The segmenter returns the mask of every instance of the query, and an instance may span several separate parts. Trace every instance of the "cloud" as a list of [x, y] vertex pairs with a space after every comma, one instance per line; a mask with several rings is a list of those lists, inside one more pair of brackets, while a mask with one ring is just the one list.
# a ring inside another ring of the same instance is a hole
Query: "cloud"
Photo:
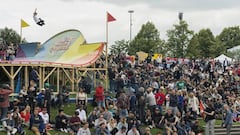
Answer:
[[[108, 28], [109, 38], [109, 43], [112, 44], [117, 40], [123, 39], [128, 40], [129, 38], [130, 24], [130, 16], [127, 10], [131, 9], [135, 11], [132, 15], [133, 22], [132, 31], [132, 38], [140, 31], [142, 25], [148, 21], [152, 21], [160, 32], [161, 38], [167, 39], [166, 34], [166, 30], [173, 28], [173, 24], [178, 23], [178, 12], [181, 11], [184, 13], [183, 17], [188, 23], [190, 28], [196, 32], [202, 28], [210, 28], [215, 35], [220, 33], [224, 27], [239, 25], [240, 23], [239, 19], [240, 13], [239, 11], [240, 1], [236, 0], [159, 0], [40, 0], [26, 0], [22, 1], [16, 0], [8, 0], [0, 4], [0, 13], [1, 19], [0, 28], [6, 27], [6, 26], [14, 29], [20, 33], [20, 20], [21, 18], [30, 24], [30, 27], [24, 28], [23, 31], [23, 36], [29, 41], [38, 41], [43, 42], [52, 36], [64, 30], [71, 29], [76, 29], [80, 30], [88, 42], [95, 42], [106, 41], [106, 11], [109, 11], [117, 20], [117, 21], [109, 23]], [[46, 21], [46, 25], [42, 27], [37, 26], [31, 17], [36, 7], [38, 10], [39, 16]]]

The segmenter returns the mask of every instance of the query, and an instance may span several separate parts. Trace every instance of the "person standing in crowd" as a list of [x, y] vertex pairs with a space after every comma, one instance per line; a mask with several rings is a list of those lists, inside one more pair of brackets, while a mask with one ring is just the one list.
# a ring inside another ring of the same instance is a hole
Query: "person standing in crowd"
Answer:
[[115, 82], [116, 87], [115, 85], [116, 89], [115, 87], [116, 91], [115, 89], [116, 93], [120, 93], [123, 89], [124, 87], [124, 81], [122, 77], [120, 77], [122, 76], [118, 74], [116, 79]]
[[27, 100], [28, 98], [28, 104], [30, 105], [31, 111], [32, 113], [34, 111], [36, 100], [36, 95], [37, 95], [35, 82], [32, 80], [30, 80], [30, 84], [27, 94], [28, 95]]
[[177, 104], [178, 106], [178, 96], [176, 95], [176, 91], [174, 88], [171, 92], [169, 99], [170, 98], [169, 102], [170, 100], [169, 105], [169, 109], [171, 109], [173, 114], [173, 115], [177, 115], [176, 114], [178, 111]]
[[146, 101], [148, 105], [148, 109], [150, 109], [152, 113], [153, 113], [156, 106], [156, 102], [155, 95], [153, 93], [153, 88], [149, 87], [147, 90]]
[[184, 97], [182, 91], [183, 90], [178, 90], [177, 93], [178, 98], [178, 102], [177, 107], [179, 111], [181, 114], [182, 117], [184, 105]]
[[0, 113], [1, 117], [0, 118], [2, 119], [6, 117], [7, 115], [9, 105], [10, 107], [9, 96], [12, 92], [13, 94], [13, 90], [14, 89], [10, 88], [9, 84], [3, 84], [5, 85], [1, 88], [0, 89], [0, 103], [1, 115]]
[[1, 116], [0, 118], [2, 119], [6, 117], [7, 116], [8, 108], [10, 105], [9, 100], [9, 96], [12, 92], [13, 94], [13, 88], [12, 90], [8, 84], [5, 84], [7, 85], [2, 88], [0, 88], [0, 102]]
[[117, 100], [117, 105], [119, 112], [119, 116], [120, 118], [125, 117], [129, 116], [128, 115], [129, 101], [127, 96], [125, 92], [121, 92], [123, 93], [120, 93], [120, 95]]
[[87, 90], [87, 83], [88, 83], [86, 78], [83, 76], [82, 76], [80, 81], [79, 82], [78, 87], [84, 89], [82, 90]]
[[97, 87], [96, 88], [96, 92], [95, 93], [96, 99], [98, 106], [99, 107], [103, 106], [104, 108], [105, 106], [104, 99], [105, 101], [104, 94], [104, 87], [102, 86], [102, 82], [99, 82]]
[[194, 115], [192, 116], [196, 119], [197, 118], [197, 114], [199, 113], [198, 107], [199, 105], [199, 101], [196, 96], [195, 96], [193, 92], [192, 91], [189, 95], [188, 100], [188, 109], [192, 112], [190, 113]]
[[[47, 108], [47, 113], [50, 114], [51, 114], [50, 110], [51, 102], [51, 91], [48, 85], [45, 90], [44, 101], [44, 107]], [[50, 118], [52, 116], [49, 116], [49, 120]]]
[[116, 88], [115, 90], [115, 83], [116, 73], [114, 68], [112, 67], [113, 68], [108, 68], [108, 75], [110, 82], [110, 89], [109, 87], [110, 92], [115, 92]]
[[142, 87], [141, 86], [138, 90], [137, 94], [136, 92], [137, 102], [137, 112], [139, 113], [137, 113], [139, 120], [143, 122], [145, 119], [144, 120], [145, 115], [144, 117], [145, 111], [144, 113], [145, 108], [146, 102], [145, 103], [146, 99], [144, 93], [144, 88]]
[[79, 90], [76, 94], [76, 106], [82, 105], [85, 110], [86, 110], [87, 106], [87, 95], [84, 91], [83, 88], [79, 88]]
[[29, 79], [35, 82], [36, 86], [39, 82], [39, 78], [38, 73], [36, 67], [32, 67], [32, 71], [30, 73], [30, 78]]
[[205, 118], [206, 126], [205, 131], [205, 135], [214, 135], [215, 118], [215, 110], [212, 103], [210, 102], [212, 101], [208, 101], [208, 104], [206, 110], [205, 108], [204, 114], [206, 114]]
[[69, 96], [70, 94], [66, 86], [63, 86], [62, 88], [63, 100], [63, 104], [68, 104], [69, 100]]
[[225, 119], [223, 123], [223, 128], [224, 126], [227, 130], [227, 135], [231, 135], [230, 131], [231, 133], [231, 129], [233, 122], [232, 114], [233, 114], [231, 110], [227, 104], [224, 104], [224, 109], [226, 112], [226, 114]]
[[162, 106], [164, 105], [165, 99], [165, 94], [163, 92], [164, 87], [162, 85], [156, 94], [155, 93], [155, 97], [157, 105], [157, 107], [159, 108], [161, 115], [163, 111]]
[[45, 90], [43, 87], [40, 92], [41, 93], [38, 93], [36, 101], [37, 101], [37, 106], [41, 108], [45, 107], [44, 106], [44, 100]]

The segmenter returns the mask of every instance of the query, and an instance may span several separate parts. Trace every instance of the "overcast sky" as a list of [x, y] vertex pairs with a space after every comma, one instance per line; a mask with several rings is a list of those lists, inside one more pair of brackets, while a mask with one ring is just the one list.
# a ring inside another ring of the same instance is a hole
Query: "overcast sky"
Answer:
[[[129, 24], [130, 20], [130, 16], [127, 10], [134, 10], [133, 16], [132, 37], [133, 37], [137, 34], [141, 27], [141, 25], [149, 21], [153, 22], [159, 31], [161, 38], [166, 39], [166, 31], [172, 28], [172, 25], [178, 23], [178, 12], [184, 12], [183, 18], [188, 22], [190, 28], [196, 32], [197, 32], [202, 28], [210, 28], [213, 32], [216, 35], [220, 33], [224, 27], [240, 25], [240, 0], [3, 0], [0, 5], [0, 28], [8, 27], [13, 29], [20, 33], [20, 20], [21, 18], [30, 24], [30, 27], [24, 28], [23, 31], [23, 36], [30, 42], [38, 41], [42, 43], [55, 34], [64, 30], [71, 29], [76, 29], [80, 30], [88, 42], [90, 43], [106, 41], [106, 11], [112, 14], [117, 20], [117, 21], [109, 23], [109, 42], [111, 45], [114, 41], [124, 39], [129, 40], [129, 32], [130, 28]], [[46, 25], [42, 27], [35, 24], [32, 17], [32, 15], [36, 7], [40, 18], [45, 19]]]

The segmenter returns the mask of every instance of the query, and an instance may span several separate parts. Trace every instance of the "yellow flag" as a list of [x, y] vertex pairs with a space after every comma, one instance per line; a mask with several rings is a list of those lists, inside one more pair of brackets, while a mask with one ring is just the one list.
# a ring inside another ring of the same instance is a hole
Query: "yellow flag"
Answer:
[[22, 19], [21, 20], [21, 26], [22, 28], [27, 27], [30, 25]]

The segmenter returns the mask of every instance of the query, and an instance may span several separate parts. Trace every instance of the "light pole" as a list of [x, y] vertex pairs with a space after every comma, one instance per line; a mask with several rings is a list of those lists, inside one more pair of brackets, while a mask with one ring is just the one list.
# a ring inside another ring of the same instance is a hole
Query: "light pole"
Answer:
[[[179, 12], [178, 16], [179, 20], [179, 25], [181, 25], [181, 21], [183, 20], [183, 12]], [[182, 41], [182, 52], [181, 56], [183, 59], [184, 55], [184, 43]], [[182, 37], [184, 33], [184, 29], [182, 27], [181, 31], [181, 35]]]
[[130, 37], [129, 44], [131, 42], [132, 36], [132, 13], [134, 13], [134, 10], [129, 10], [128, 12], [130, 15]]

